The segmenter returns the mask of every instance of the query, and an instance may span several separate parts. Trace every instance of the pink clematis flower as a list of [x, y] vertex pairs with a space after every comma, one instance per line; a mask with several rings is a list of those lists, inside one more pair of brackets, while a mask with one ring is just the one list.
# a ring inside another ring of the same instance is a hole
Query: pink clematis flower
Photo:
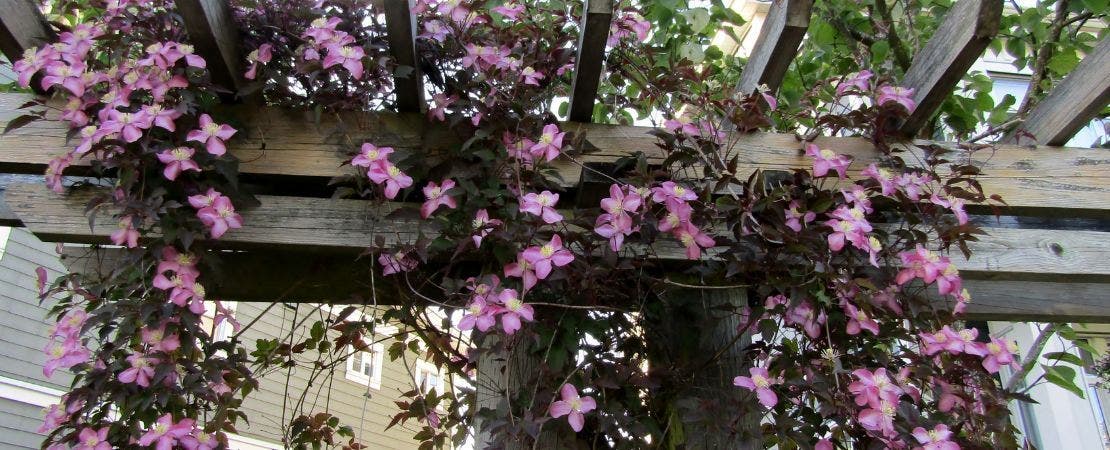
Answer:
[[441, 43], [445, 42], [446, 38], [450, 31], [441, 21], [435, 20], [430, 20], [423, 23], [424, 31], [419, 36], [419, 37], [436, 41]]
[[264, 44], [252, 51], [248, 54], [247, 58], [250, 63], [250, 66], [244, 76], [245, 79], [252, 80], [256, 78], [258, 67], [271, 61], [272, 57], [272, 44]]
[[172, 352], [180, 347], [180, 339], [177, 333], [166, 334], [166, 324], [164, 324], [157, 328], [145, 327], [141, 329], [141, 339], [143, 343], [149, 346], [149, 351], [158, 351], [166, 353]]
[[540, 86], [539, 81], [545, 78], [545, 75], [541, 72], [536, 71], [532, 66], [529, 66], [524, 68], [521, 72], [521, 81], [522, 79], [525, 85]]
[[874, 74], [868, 70], [861, 70], [851, 76], [847, 79], [840, 82], [836, 88], [836, 94], [838, 97], [843, 95], [851, 89], [858, 92], [866, 92], [870, 90], [870, 80]]
[[525, 138], [518, 139], [510, 133], [506, 131], [503, 135], [502, 142], [505, 146], [509, 156], [517, 159], [524, 165], [528, 166], [533, 164], [534, 159], [533, 155], [528, 150], [535, 145], [535, 141]]
[[525, 304], [516, 290], [512, 289], [504, 289], [497, 297], [502, 306], [502, 311], [500, 316], [502, 327], [507, 334], [511, 335], [521, 328], [522, 324], [522, 320], [529, 322], [534, 321], [534, 311], [532, 306]]
[[458, 100], [458, 95], [452, 95], [448, 97], [441, 93], [433, 94], [433, 102], [434, 106], [430, 108], [427, 113], [429, 118], [433, 117], [442, 122], [446, 120], [445, 117], [446, 108]]
[[180, 438], [180, 445], [187, 450], [214, 450], [220, 445], [219, 441], [211, 433], [206, 433], [199, 429], [195, 429], [191, 434], [188, 434]]
[[894, 404], [886, 399], [882, 399], [877, 407], [866, 409], [859, 413], [858, 419], [862, 427], [867, 430], [879, 432], [886, 437], [895, 437], [897, 434], [894, 428], [893, 421], [896, 415], [896, 409]]
[[44, 68], [49, 63], [57, 60], [59, 56], [56, 49], [51, 46], [44, 46], [40, 49], [30, 48], [25, 49], [22, 58], [13, 64], [13, 68], [18, 75], [17, 80], [20, 87], [25, 88], [30, 87], [33, 76]]
[[86, 66], [82, 63], [78, 63], [71, 65], [61, 61], [55, 61], [48, 63], [45, 67], [45, 74], [42, 78], [40, 85], [44, 90], [48, 90], [55, 86], [60, 85], [66, 89], [75, 96], [80, 97], [84, 95], [87, 86], [84, 77]]
[[713, 247], [715, 243], [714, 239], [690, 223], [686, 223], [672, 232], [685, 248], [686, 257], [691, 260], [700, 259], [703, 248], [707, 249]]
[[667, 215], [657, 224], [660, 232], [669, 232], [682, 227], [689, 223], [693, 209], [689, 204], [679, 199], [672, 198], [666, 200]]
[[345, 46], [331, 45], [328, 49], [328, 54], [324, 59], [322, 64], [325, 69], [338, 65], [340, 65], [348, 70], [356, 80], [361, 79], [364, 71], [362, 60], [365, 56], [365, 51], [362, 47], [349, 45]]
[[664, 129], [673, 133], [681, 133], [688, 136], [697, 136], [701, 135], [699, 127], [686, 117], [678, 117], [673, 119], [668, 119], [664, 121]]
[[905, 108], [908, 113], [912, 113], [917, 105], [913, 99], [914, 89], [896, 86], [884, 85], [879, 87], [878, 91], [879, 95], [876, 102], [879, 106], [884, 106], [892, 102]]
[[868, 405], [872, 408], [880, 409], [883, 402], [896, 403], [898, 398], [904, 391], [894, 383], [893, 379], [884, 368], [878, 368], [873, 372], [866, 369], [857, 369], [851, 373], [859, 379], [848, 386], [848, 391], [855, 395], [855, 403], [860, 406]]
[[229, 125], [215, 123], [208, 114], [202, 114], [199, 120], [199, 124], [200, 128], [189, 132], [187, 136], [187, 141], [204, 143], [208, 152], [215, 156], [221, 156], [226, 153], [226, 146], [225, 142], [233, 136], [237, 131]]
[[211, 206], [200, 209], [197, 213], [197, 216], [205, 226], [209, 228], [211, 238], [215, 240], [219, 238], [231, 229], [237, 229], [242, 227], [242, 218], [236, 211], [230, 199], [225, 196], [221, 196], [213, 202]]
[[60, 341], [51, 341], [44, 350], [48, 357], [48, 359], [43, 367], [43, 373], [47, 378], [52, 377], [54, 371], [60, 368], [69, 368], [87, 361], [91, 355], [89, 351], [76, 336]]
[[480, 247], [483, 239], [486, 236], [491, 232], [491, 228], [502, 225], [501, 221], [497, 219], [490, 219], [487, 209], [481, 209], [476, 212], [474, 220], [472, 222], [472, 226], [475, 230], [475, 234], [471, 236], [475, 244], [475, 247]]
[[922, 427], [917, 427], [913, 430], [912, 434], [922, 446], [921, 450], [961, 450], [958, 444], [949, 440], [953, 434], [945, 424], [938, 424], [931, 430], [927, 430]]
[[876, 163], [871, 163], [868, 167], [861, 171], [861, 175], [869, 177], [879, 183], [881, 192], [884, 196], [893, 196], [897, 189], [897, 184], [895, 180], [895, 176], [887, 169], [879, 167]]
[[766, 368], [758, 367], [753, 367], [749, 369], [751, 377], [741, 376], [734, 377], [733, 384], [736, 386], [745, 388], [754, 392], [762, 405], [768, 408], [773, 408], [778, 402], [778, 398], [775, 392], [771, 388], [772, 385], [781, 383], [780, 379], [771, 376]]
[[809, 211], [804, 213], [798, 212], [802, 205], [796, 200], [792, 200], [785, 212], [786, 226], [796, 232], [800, 232], [804, 224], [814, 221], [816, 217], [816, 213]]
[[195, 421], [192, 419], [183, 419], [175, 423], [170, 413], [168, 413], [156, 419], [157, 420], [150, 430], [143, 434], [138, 441], [138, 445], [145, 446], [155, 445], [155, 450], [170, 450], [185, 437], [193, 433]]
[[164, 272], [169, 271], [184, 275], [189, 275], [195, 277], [201, 275], [196, 268], [197, 258], [194, 254], [185, 252], [179, 252], [171, 246], [162, 248], [161, 259], [156, 269], [157, 275], [164, 277]]
[[905, 191], [907, 197], [915, 201], [919, 201], [922, 194], [926, 191], [928, 184], [933, 181], [931, 175], [915, 172], [910, 172], [897, 175], [894, 179], [897, 184]]
[[847, 334], [852, 335], [857, 335], [863, 330], [869, 331], [874, 335], [879, 335], [879, 324], [865, 312], [861, 310], [851, 303], [846, 303], [843, 305], [845, 314], [848, 318], [847, 329]]
[[130, 355], [126, 358], [131, 367], [121, 372], [118, 377], [119, 381], [123, 383], [132, 383], [142, 387], [149, 387], [155, 372], [154, 365], [159, 363], [158, 358], [148, 357], [142, 354], [136, 353]]
[[899, 255], [903, 263], [906, 267], [899, 272], [896, 278], [896, 284], [902, 285], [916, 278], [920, 278], [927, 284], [933, 283], [939, 275], [943, 274], [949, 264], [947, 258], [943, 258], [919, 244], [918, 243], [915, 250], [903, 252]]
[[563, 248], [561, 237], [557, 234], [552, 237], [550, 242], [542, 246], [536, 246], [525, 249], [522, 254], [523, 258], [534, 268], [537, 278], [541, 280], [547, 278], [554, 267], [561, 267], [566, 265], [574, 260], [574, 256], [570, 251]]
[[983, 357], [982, 366], [990, 373], [997, 373], [1003, 365], [1011, 365], [1016, 363], [1014, 358], [1012, 344], [997, 338], [992, 338], [991, 342], [977, 346], [979, 350], [978, 354]]
[[521, 253], [516, 262], [508, 264], [504, 267], [504, 275], [507, 277], [514, 277], [522, 279], [524, 291], [528, 291], [537, 284], [538, 279], [534, 268]]
[[394, 149], [390, 147], [378, 147], [369, 143], [363, 143], [359, 154], [352, 159], [351, 164], [354, 166], [369, 168], [375, 163], [379, 161], [388, 162], [388, 156], [394, 152]]
[[142, 137], [143, 130], [149, 129], [152, 125], [152, 118], [140, 111], [135, 113], [127, 112], [123, 112], [113, 109], [107, 112], [108, 119], [101, 124], [102, 129], [111, 133], [120, 133], [124, 141], [130, 143], [134, 142]]
[[118, 222], [118, 228], [110, 236], [111, 242], [116, 245], [124, 245], [129, 248], [134, 248], [138, 246], [138, 240], [140, 236], [139, 232], [134, 226], [134, 219], [132, 215], [127, 215], [120, 218]]
[[429, 182], [422, 190], [427, 200], [421, 206], [420, 210], [422, 218], [426, 219], [437, 209], [441, 206], [445, 206], [450, 209], [455, 209], [457, 206], [455, 199], [447, 194], [447, 191], [455, 187], [456, 183], [450, 179], [444, 179], [441, 186], [433, 182]]
[[106, 426], [99, 429], [87, 427], [83, 428], [78, 435], [77, 445], [74, 447], [74, 450], [111, 450], [112, 446], [107, 441], [108, 433], [111, 428]]
[[163, 171], [163, 175], [169, 180], [173, 181], [182, 171], [200, 171], [200, 167], [196, 162], [192, 160], [195, 150], [189, 147], [177, 147], [172, 149], [168, 149], [157, 154], [159, 161], [166, 165]]
[[401, 189], [412, 186], [413, 180], [396, 166], [385, 160], [379, 160], [372, 164], [367, 173], [367, 177], [376, 184], [380, 185], [384, 185], [384, 196], [389, 199], [394, 199]]
[[831, 440], [826, 438], [822, 438], [814, 445], [814, 450], [835, 450], [835, 447]]
[[552, 403], [549, 408], [549, 413], [552, 418], [559, 418], [567, 415], [568, 423], [575, 432], [580, 432], [584, 425], [584, 414], [596, 409], [596, 402], [591, 396], [581, 397], [576, 387], [570, 384], [564, 384], [560, 389], [560, 393], [561, 399]]
[[846, 170], [851, 163], [851, 157], [844, 155], [839, 155], [831, 150], [825, 149], [821, 149], [816, 145], [808, 142], [805, 146], [805, 151], [806, 155], [814, 158], [813, 169], [813, 175], [816, 177], [823, 177], [827, 175], [830, 170], [836, 171], [840, 179], [847, 179]]
[[492, 11], [502, 15], [509, 19], [517, 20], [519, 15], [524, 12], [525, 8], [524, 5], [510, 1], [492, 8]]
[[541, 217], [544, 222], [548, 224], [556, 223], [563, 220], [563, 216], [554, 209], [559, 199], [559, 194], [554, 194], [546, 190], [538, 194], [534, 193], [529, 193], [524, 195], [521, 201], [520, 210]]
[[44, 408], [44, 417], [43, 422], [37, 430], [38, 433], [45, 434], [49, 433], [63, 424], [69, 421], [71, 413], [67, 412], [62, 406], [65, 402], [65, 398], [64, 396], [60, 404], [51, 404], [48, 408]]
[[673, 199], [682, 202], [697, 200], [698, 196], [695, 192], [687, 188], [672, 181], [665, 181], [660, 186], [651, 188], [653, 202], [658, 203], [665, 203], [669, 200]]
[[601, 200], [600, 203], [601, 208], [612, 217], [612, 221], [621, 229], [631, 230], [632, 219], [629, 214], [637, 212], [643, 203], [642, 199], [634, 190], [629, 189], [627, 195], [624, 188], [617, 184], [612, 184], [609, 189], [610, 196]]
[[378, 257], [378, 261], [382, 266], [382, 273], [386, 276], [394, 274], [413, 270], [418, 266], [419, 262], [415, 259], [411, 257], [406, 253], [383, 253]]
[[464, 331], [476, 328], [483, 332], [487, 331], [495, 325], [496, 321], [496, 314], [500, 312], [498, 306], [488, 303], [483, 297], [476, 297], [472, 299], [458, 325], [459, 329]]
[[563, 145], [563, 139], [566, 133], [559, 131], [557, 124], [549, 124], [544, 126], [543, 131], [538, 141], [528, 150], [532, 155], [538, 158], [542, 156], [547, 161], [551, 161], [558, 156]]
[[50, 333], [50, 338], [73, 339], [79, 338], [84, 326], [88, 319], [88, 314], [83, 310], [77, 309], [73, 309], [62, 317], [57, 324], [52, 327]]
[[152, 125], [172, 132], [177, 130], [174, 121], [182, 115], [182, 112], [175, 109], [167, 109], [158, 103], [153, 105], [147, 105], [142, 108], [141, 113], [151, 120]]
[[822, 325], [826, 322], [827, 317], [823, 310], [819, 312], [807, 301], [803, 301], [796, 305], [788, 309], [785, 318], [787, 324], [796, 325], [801, 326], [807, 335], [811, 338], [816, 339], [821, 335], [822, 329]]

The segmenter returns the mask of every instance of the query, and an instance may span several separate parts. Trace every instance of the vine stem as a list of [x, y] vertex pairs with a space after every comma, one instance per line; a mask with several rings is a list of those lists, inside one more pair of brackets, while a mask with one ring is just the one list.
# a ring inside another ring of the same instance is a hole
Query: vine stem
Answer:
[[1061, 325], [1059, 324], [1050, 324], [1042, 330], [1031, 345], [1029, 350], [1022, 362], [1021, 369], [1012, 375], [1005, 388], [1006, 391], [1014, 392], [1033, 368], [1041, 353], [1051, 337]]

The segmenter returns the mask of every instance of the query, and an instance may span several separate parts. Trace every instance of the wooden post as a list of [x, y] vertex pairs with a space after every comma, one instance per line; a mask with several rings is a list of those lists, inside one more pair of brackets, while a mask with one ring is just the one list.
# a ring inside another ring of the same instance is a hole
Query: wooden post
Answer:
[[190, 40], [194, 45], [196, 53], [204, 58], [214, 83], [232, 90], [234, 95], [244, 85], [242, 65], [243, 63], [238, 50], [239, 37], [238, 30], [232, 18], [230, 7], [226, 0], [177, 0], [176, 6], [184, 21]]
[[1002, 0], [958, 0], [948, 12], [933, 37], [915, 57], [902, 82], [903, 87], [914, 89], [916, 108], [899, 128], [900, 133], [907, 136], [914, 135], [925, 126], [975, 61], [980, 57], [999, 29], [1003, 6]]
[[762, 85], [766, 85], [772, 93], [777, 91], [791, 63], [795, 57], [808, 28], [814, 0], [774, 0], [769, 10], [754, 47], [742, 72], [737, 88], [736, 97], [749, 95]]
[[424, 96], [421, 71], [418, 62], [415, 44], [416, 30], [416, 18], [411, 12], [414, 2], [410, 0], [384, 0], [384, 6], [388, 38], [391, 53], [398, 66], [399, 70], [407, 68], [411, 70], [404, 76], [394, 75], [394, 85], [398, 111], [403, 112], [421, 112], [424, 105]]
[[1065, 145], [1077, 131], [1087, 124], [1105, 108], [1110, 99], [1110, 39], [1103, 38], [1099, 44], [1090, 52], [1070, 74], [1030, 111], [1023, 124], [1003, 138], [1002, 142], [1018, 144], [1023, 132], [1035, 136], [1036, 140], [1044, 145], [1057, 146]]
[[[0, 50], [11, 63], [21, 60], [26, 50], [35, 48], [51, 42], [55, 36], [34, 0], [0, 0]], [[45, 93], [37, 81], [32, 81], [31, 86], [37, 93]]]
[[569, 120], [577, 122], [590, 122], [604, 63], [604, 52], [608, 38], [613, 12], [613, 0], [586, 0], [583, 13], [577, 56], [575, 60], [575, 71], [571, 89], [569, 112]]
[[[475, 383], [478, 408], [502, 412], [507, 408], [508, 394], [514, 395], [536, 384], [534, 377], [541, 363], [540, 358], [528, 353], [527, 343], [518, 339], [509, 349], [508, 354], [500, 354], [496, 352], [500, 347], [501, 337], [492, 334], [486, 336], [482, 343]], [[548, 427], [544, 428], [533, 447], [531, 442], [509, 440], [503, 448], [510, 450], [526, 450], [530, 449], [553, 450], [570, 448], [569, 443], [560, 442], [561, 436]], [[483, 430], [482, 419], [475, 422], [476, 439], [475, 448], [484, 449], [492, 444], [494, 435], [499, 434], [493, 429]], [[548, 404], [546, 399], [535, 399], [537, 405]]]

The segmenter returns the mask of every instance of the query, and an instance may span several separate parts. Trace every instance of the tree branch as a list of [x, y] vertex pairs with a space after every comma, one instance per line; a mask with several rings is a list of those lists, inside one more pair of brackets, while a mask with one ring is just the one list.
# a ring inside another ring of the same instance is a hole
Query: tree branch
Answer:
[[876, 0], [874, 9], [882, 19], [886, 26], [886, 35], [896, 62], [903, 72], [908, 71], [912, 63], [912, 60], [907, 49], [897, 33], [895, 24], [890, 11], [884, 0]]
[[1037, 56], [1033, 68], [1033, 73], [1028, 86], [1026, 95], [1015, 115], [1021, 117], [1036, 104], [1035, 99], [1044, 93], [1040, 86], [1047, 73], [1047, 66], [1067, 22], [1067, 10], [1070, 0], [1059, 0], [1056, 5], [1055, 15], [1051, 25], [1049, 36], [1041, 45], [1037, 52]]
[[1013, 374], [1005, 387], [1006, 391], [1014, 392], [1018, 386], [1035, 366], [1041, 353], [1049, 340], [1055, 333], [1060, 324], [1050, 324], [1044, 329], [1043, 329], [1031, 345], [1029, 350], [1022, 361], [1021, 368], [1018, 372]]

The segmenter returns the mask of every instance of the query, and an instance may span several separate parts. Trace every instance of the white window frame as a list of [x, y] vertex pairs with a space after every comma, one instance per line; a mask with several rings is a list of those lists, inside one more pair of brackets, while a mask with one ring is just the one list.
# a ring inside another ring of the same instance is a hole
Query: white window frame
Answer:
[[367, 349], [359, 352], [361, 361], [365, 361], [369, 360], [371, 365], [371, 374], [366, 374], [360, 369], [354, 368], [355, 354], [355, 349], [348, 345], [348, 350], [351, 354], [346, 361], [345, 379], [370, 387], [376, 390], [381, 390], [382, 370], [384, 359], [384, 346], [381, 342], [370, 345]]
[[423, 383], [424, 379], [427, 374], [435, 374], [438, 381], [434, 387], [439, 395], [444, 394], [446, 387], [446, 371], [438, 369], [435, 365], [422, 359], [417, 359], [413, 372], [414, 382], [417, 389], [423, 394], [429, 393], [431, 389], [424, 389]]

